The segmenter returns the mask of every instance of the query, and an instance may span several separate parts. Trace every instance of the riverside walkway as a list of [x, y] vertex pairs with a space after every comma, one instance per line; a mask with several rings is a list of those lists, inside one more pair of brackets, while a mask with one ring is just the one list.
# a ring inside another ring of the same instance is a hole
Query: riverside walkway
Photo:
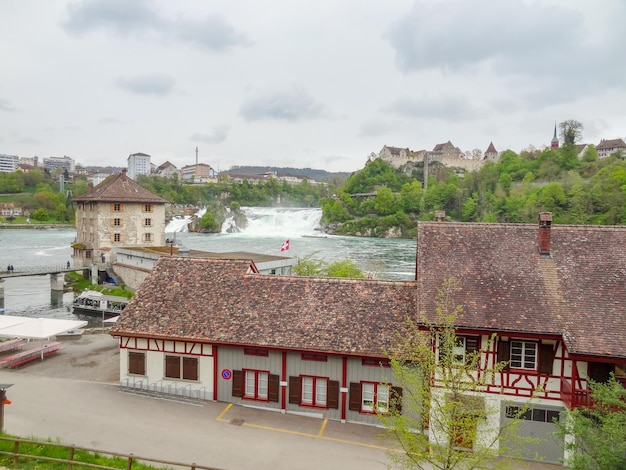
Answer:
[[64, 273], [71, 272], [82, 271], [83, 268], [71, 267], [73, 266], [67, 267], [67, 263], [62, 265], [30, 266], [20, 267], [19, 265], [10, 270], [4, 267], [0, 273], [0, 300], [4, 299], [4, 287], [5, 279], [11, 278], [31, 276], [37, 276], [50, 275], [50, 281], [51, 291], [63, 292], [64, 288]]
[[18, 266], [9, 272], [5, 267], [0, 273], [0, 279], [17, 277], [44, 275], [64, 273], [71, 272], [82, 271], [83, 268], [70, 267], [68, 268], [66, 264], [61, 264], [59, 265], [27, 266], [23, 267]]

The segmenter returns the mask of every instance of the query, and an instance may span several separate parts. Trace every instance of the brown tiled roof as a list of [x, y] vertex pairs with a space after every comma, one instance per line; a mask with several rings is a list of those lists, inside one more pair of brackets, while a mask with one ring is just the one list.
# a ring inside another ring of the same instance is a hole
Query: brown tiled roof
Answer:
[[84, 194], [74, 198], [74, 202], [82, 203], [95, 202], [129, 202], [144, 203], [165, 204], [167, 201], [146, 189], [127, 176], [126, 171], [109, 176], [99, 184]]
[[626, 358], [626, 227], [555, 225], [551, 227], [551, 257], [541, 257], [538, 250], [538, 225], [528, 224], [418, 223], [418, 259], [419, 311], [425, 314], [435, 312], [434, 293], [447, 278], [454, 277], [459, 281], [458, 304], [463, 306], [464, 313], [458, 327], [508, 332], [562, 335], [570, 353]]
[[608, 149], [621, 148], [625, 148], [626, 150], [626, 144], [620, 137], [619, 139], [615, 139], [603, 140], [600, 142], [596, 148], [598, 150]]
[[111, 333], [117, 335], [189, 339], [216, 343], [364, 355], [379, 355], [393, 344], [407, 317], [415, 314], [416, 296], [416, 282], [401, 282], [324, 278], [292, 277], [246, 274], [251, 262], [243, 260], [223, 260], [166, 257], [160, 259], [151, 275], [144, 281]]
[[496, 153], [498, 153], [497, 152], [493, 143], [494, 142], [490, 142], [490, 143], [486, 151], [485, 150], [485, 154]]

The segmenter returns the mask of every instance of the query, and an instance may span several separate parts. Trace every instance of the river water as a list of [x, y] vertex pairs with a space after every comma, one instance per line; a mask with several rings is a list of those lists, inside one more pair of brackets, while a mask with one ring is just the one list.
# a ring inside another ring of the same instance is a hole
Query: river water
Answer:
[[[175, 239], [177, 244], [188, 248], [219, 253], [241, 251], [299, 258], [310, 255], [327, 262], [351, 259], [362, 269], [379, 279], [390, 280], [414, 280], [415, 268], [416, 240], [331, 236], [320, 238], [302, 235], [320, 234], [317, 230], [321, 213], [319, 209], [244, 208], [249, 219], [248, 227], [239, 233], [205, 234], [186, 232], [186, 223], [181, 220], [173, 220], [166, 228], [166, 237]], [[76, 236], [76, 229], [0, 229], [0, 270], [12, 263], [16, 271], [23, 267], [61, 265], [71, 261], [72, 250], [70, 246]], [[4, 302], [0, 301], [0, 308], [4, 308], [7, 314], [35, 317], [94, 320], [87, 317], [79, 317], [71, 312], [72, 293], [51, 293], [49, 276], [32, 276], [19, 278], [6, 279], [4, 285]], [[289, 240], [289, 251], [280, 252], [281, 246], [285, 240]]]

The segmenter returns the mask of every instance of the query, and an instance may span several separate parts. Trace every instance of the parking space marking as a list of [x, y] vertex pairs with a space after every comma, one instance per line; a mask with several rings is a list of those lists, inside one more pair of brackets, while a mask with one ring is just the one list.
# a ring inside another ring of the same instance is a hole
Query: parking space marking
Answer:
[[323, 437], [323, 433], [326, 427], [328, 421], [327, 417], [323, 422], [320, 430], [317, 436], [318, 437], [320, 438]]
[[[312, 434], [280, 428], [245, 422], [242, 423], [243, 426], [264, 430], [282, 433], [295, 435], [345, 444], [355, 445], [365, 447], [395, 452], [399, 452], [399, 449], [395, 449], [384, 446], [377, 445], [337, 438], [327, 437], [323, 435], [329, 419], [324, 419], [318, 434]], [[229, 424], [230, 420], [223, 418], [232, 407], [234, 405], [230, 402], [218, 416], [215, 420]]]

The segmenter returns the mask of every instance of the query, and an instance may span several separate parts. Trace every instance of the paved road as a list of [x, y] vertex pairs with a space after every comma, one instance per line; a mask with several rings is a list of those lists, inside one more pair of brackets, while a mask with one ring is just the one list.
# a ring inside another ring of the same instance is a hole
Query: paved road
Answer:
[[359, 469], [385, 469], [388, 461], [383, 444], [376, 436], [381, 432], [378, 428], [354, 424], [326, 423], [319, 419], [277, 413], [221, 403], [210, 403], [200, 406], [149, 398], [121, 392], [116, 385], [20, 374], [10, 370], [0, 370], [0, 383], [15, 383], [6, 393], [12, 404], [5, 406], [5, 432], [15, 435], [57, 439], [63, 442], [110, 451], [228, 469], [316, 469], [324, 468]]

